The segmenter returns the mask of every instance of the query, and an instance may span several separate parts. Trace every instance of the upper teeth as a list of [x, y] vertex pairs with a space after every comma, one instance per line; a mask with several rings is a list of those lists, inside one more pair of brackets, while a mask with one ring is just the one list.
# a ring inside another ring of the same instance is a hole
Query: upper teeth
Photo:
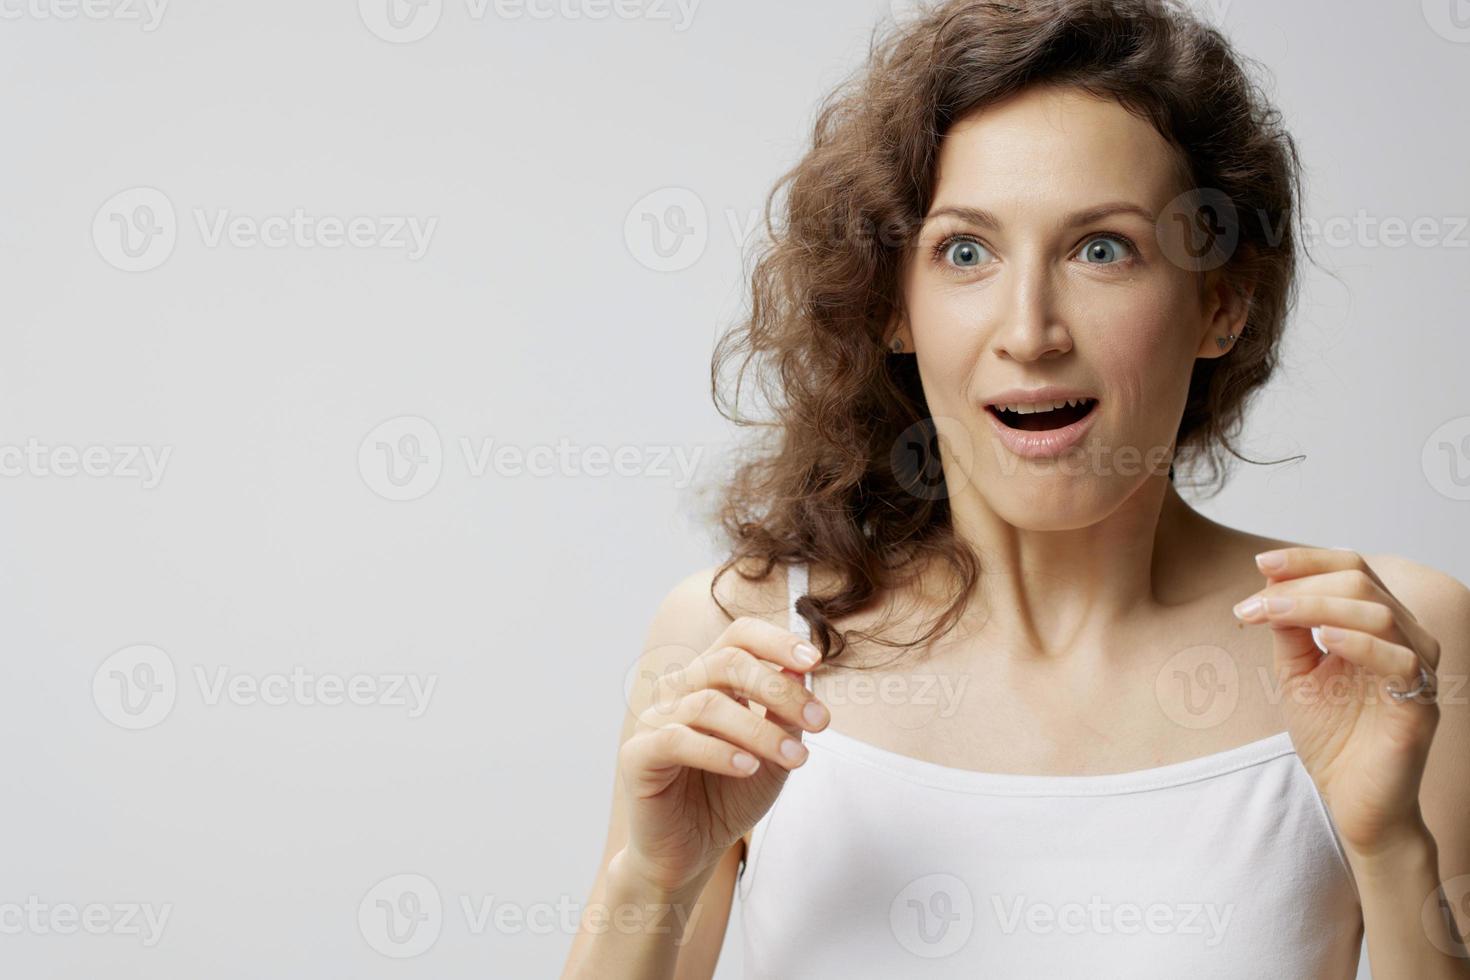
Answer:
[[1004, 410], [1020, 414], [1027, 414], [1045, 412], [1072, 406], [1079, 406], [1090, 400], [1086, 398], [1076, 398], [1049, 402], [1043, 402], [1027, 404], [1012, 404], [996, 406]]

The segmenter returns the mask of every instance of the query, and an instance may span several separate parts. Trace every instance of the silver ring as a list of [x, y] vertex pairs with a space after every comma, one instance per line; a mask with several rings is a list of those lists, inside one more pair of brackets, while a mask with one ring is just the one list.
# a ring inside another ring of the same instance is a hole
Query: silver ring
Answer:
[[1432, 703], [1436, 700], [1437, 688], [1435, 677], [1421, 663], [1418, 682], [1413, 688], [1407, 691], [1398, 691], [1394, 689], [1392, 681], [1386, 682], [1389, 697], [1399, 703], [1412, 699], [1421, 703]]

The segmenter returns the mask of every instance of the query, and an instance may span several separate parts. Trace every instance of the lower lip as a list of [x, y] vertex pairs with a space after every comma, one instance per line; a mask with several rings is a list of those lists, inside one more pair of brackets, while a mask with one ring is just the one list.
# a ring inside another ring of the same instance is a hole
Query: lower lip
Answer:
[[990, 420], [1001, 442], [1012, 452], [1024, 458], [1045, 458], [1058, 456], [1076, 444], [1091, 427], [1100, 410], [1100, 402], [1096, 402], [1086, 416], [1075, 422], [1057, 429], [1035, 431], [1014, 429], [1008, 426], [989, 408], [982, 409]]

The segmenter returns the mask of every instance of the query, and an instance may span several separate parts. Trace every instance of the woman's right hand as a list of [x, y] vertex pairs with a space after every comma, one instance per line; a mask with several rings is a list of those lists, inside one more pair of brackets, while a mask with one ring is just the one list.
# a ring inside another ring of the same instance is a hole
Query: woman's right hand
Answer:
[[[817, 652], [798, 635], [754, 617], [742, 617], [731, 623], [710, 647], [685, 666], [660, 676], [654, 683], [652, 703], [638, 716], [636, 730], [620, 747], [618, 770], [628, 798], [628, 840], [616, 859], [619, 868], [652, 887], [670, 893], [682, 891], [705, 878], [723, 856], [772, 806], [789, 773], [807, 759], [802, 730], [818, 731], [830, 721], [830, 713], [802, 684], [802, 675], [817, 664], [801, 659], [802, 646], [815, 658]], [[798, 750], [794, 756], [782, 751], [788, 741]], [[740, 767], [741, 758], [755, 764], [754, 769]], [[764, 718], [755, 711], [754, 703], [766, 709]]]

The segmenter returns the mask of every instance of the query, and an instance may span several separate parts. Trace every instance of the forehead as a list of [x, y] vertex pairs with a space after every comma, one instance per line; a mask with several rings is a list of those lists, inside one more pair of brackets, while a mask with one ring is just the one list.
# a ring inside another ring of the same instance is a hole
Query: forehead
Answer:
[[1131, 199], [1152, 208], [1160, 208], [1184, 188], [1180, 184], [1175, 151], [1150, 123], [1125, 109], [1120, 103], [1072, 87], [1036, 86], [970, 113], [955, 123], [943, 139], [937, 164], [935, 207], [970, 204], [998, 211], [1008, 208], [1071, 208], [1100, 200]]

